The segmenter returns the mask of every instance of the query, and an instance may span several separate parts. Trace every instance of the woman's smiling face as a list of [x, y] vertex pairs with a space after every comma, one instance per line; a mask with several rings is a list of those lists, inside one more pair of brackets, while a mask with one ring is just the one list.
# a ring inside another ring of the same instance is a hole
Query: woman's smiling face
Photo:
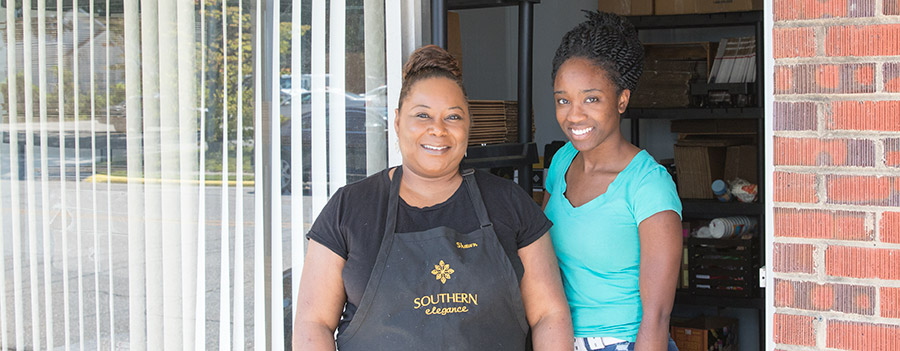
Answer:
[[441, 76], [418, 81], [411, 87], [400, 110], [396, 110], [395, 126], [405, 171], [409, 171], [423, 177], [438, 177], [458, 172], [459, 165], [466, 152], [470, 123], [470, 117], [467, 102], [462, 90], [455, 81]]
[[630, 90], [626, 89], [620, 93], [616, 85], [603, 68], [582, 57], [572, 57], [561, 65], [557, 73], [554, 83], [554, 95], [557, 120], [561, 128], [576, 149], [580, 151], [589, 151], [600, 145], [615, 133], [620, 133], [619, 128], [620, 114], [624, 112], [627, 106], [630, 95]]

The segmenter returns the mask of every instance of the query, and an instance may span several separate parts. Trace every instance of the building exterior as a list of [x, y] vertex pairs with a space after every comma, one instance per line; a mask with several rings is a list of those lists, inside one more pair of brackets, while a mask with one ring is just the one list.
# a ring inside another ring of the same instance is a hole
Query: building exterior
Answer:
[[800, 0], [773, 0], [771, 10], [774, 18], [773, 45], [774, 66], [773, 157], [774, 226], [771, 275], [768, 288], [774, 288], [773, 343], [767, 347], [782, 350], [833, 349], [850, 350], [900, 350], [900, 3], [895, 0], [804, 1]]

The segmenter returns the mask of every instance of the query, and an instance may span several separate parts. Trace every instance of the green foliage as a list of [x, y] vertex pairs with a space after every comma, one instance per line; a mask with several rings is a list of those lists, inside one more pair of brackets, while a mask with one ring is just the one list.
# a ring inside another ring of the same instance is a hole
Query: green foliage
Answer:
[[[75, 84], [72, 71], [66, 69], [63, 73], [64, 114], [70, 119], [75, 113]], [[91, 114], [91, 95], [89, 82], [79, 81], [78, 108], [79, 119], [89, 119]], [[24, 118], [25, 100], [25, 91], [24, 72], [19, 72], [16, 77], [17, 103], [17, 114], [20, 118]], [[59, 108], [59, 93], [57, 84], [48, 84], [46, 93], [47, 107], [52, 115], [56, 115]], [[118, 83], [110, 86], [110, 107], [124, 103], [125, 97], [125, 83]], [[105, 115], [107, 98], [106, 89], [97, 89], [96, 94], [93, 94], [95, 113]], [[0, 108], [5, 115], [9, 110], [9, 102], [7, 97], [8, 81], [3, 81], [0, 85]], [[32, 97], [35, 109], [38, 109], [40, 98], [39, 85], [32, 82]], [[57, 78], [58, 67], [54, 66], [48, 70], [48, 77]]]
[[[206, 67], [206, 84], [204, 97], [209, 111], [206, 116], [208, 136], [206, 136], [209, 141], [222, 141], [225, 134], [222, 126], [224, 125], [223, 112], [228, 116], [228, 128], [227, 135], [230, 140], [236, 140], [236, 117], [238, 113], [238, 101], [239, 93], [242, 100], [242, 120], [244, 128], [243, 133], [244, 138], [252, 138], [253, 134], [254, 93], [253, 62], [254, 53], [253, 46], [252, 27], [254, 23], [251, 13], [250, 4], [244, 4], [242, 9], [235, 5], [227, 4], [224, 19], [221, 1], [211, 0], [204, 0], [207, 29], [207, 36], [205, 41], [206, 61], [201, 63]], [[238, 64], [240, 68], [242, 77], [238, 77]], [[224, 34], [222, 30], [223, 20], [226, 28]], [[241, 62], [238, 62], [240, 50], [242, 53]], [[203, 48], [203, 43], [198, 43], [198, 48]], [[238, 36], [239, 29], [243, 32]]]
[[[16, 87], [17, 115], [19, 118], [23, 118], [25, 95], [26, 88], [25, 90], [24, 73], [20, 71], [16, 76]], [[2, 115], [9, 115], [9, 93], [8, 95], [9, 85], [8, 78], [4, 77], [3, 81], [0, 84], [0, 110]], [[39, 89], [37, 85], [32, 84], [32, 95], [36, 102], [39, 95]]]

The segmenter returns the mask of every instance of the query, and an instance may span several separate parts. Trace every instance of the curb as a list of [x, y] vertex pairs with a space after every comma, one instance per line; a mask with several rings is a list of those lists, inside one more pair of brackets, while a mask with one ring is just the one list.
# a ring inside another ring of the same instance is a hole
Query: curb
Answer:
[[[82, 181], [89, 183], [106, 183], [106, 182], [123, 184], [131, 182], [135, 182], [141, 184], [180, 184], [182, 183], [180, 179], [148, 179], [135, 177], [131, 178], [123, 176], [92, 175], [86, 178]], [[208, 180], [201, 182], [205, 185], [222, 185], [224, 181], [218, 180]], [[243, 181], [241, 185], [248, 186], [255, 186], [255, 181]], [[202, 183], [198, 180], [192, 180], [187, 183], [197, 185]], [[228, 181], [228, 186], [237, 186], [237, 181]]]

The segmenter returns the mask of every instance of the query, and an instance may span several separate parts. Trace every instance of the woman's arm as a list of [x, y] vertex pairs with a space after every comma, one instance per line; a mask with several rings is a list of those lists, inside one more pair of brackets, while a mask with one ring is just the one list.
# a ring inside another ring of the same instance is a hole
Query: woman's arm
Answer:
[[681, 219], [675, 211], [663, 211], [650, 216], [639, 224], [640, 256], [639, 287], [643, 310], [643, 315], [637, 336], [635, 351], [659, 350], [666, 351], [668, 343], [670, 314], [673, 306], [675, 290], [682, 252]]
[[532, 329], [532, 337], [534, 350], [555, 350], [572, 349], [573, 331], [570, 313], [563, 290], [557, 261], [549, 234], [545, 234], [535, 242], [518, 250], [518, 254], [524, 266], [524, 273], [521, 284], [522, 296], [527, 319]]
[[337, 327], [346, 299], [342, 278], [342, 270], [345, 264], [345, 260], [324, 246], [313, 240], [309, 240], [309, 244], [304, 264], [296, 306], [297, 310], [293, 330], [292, 344], [293, 350], [335, 350], [334, 332]]

